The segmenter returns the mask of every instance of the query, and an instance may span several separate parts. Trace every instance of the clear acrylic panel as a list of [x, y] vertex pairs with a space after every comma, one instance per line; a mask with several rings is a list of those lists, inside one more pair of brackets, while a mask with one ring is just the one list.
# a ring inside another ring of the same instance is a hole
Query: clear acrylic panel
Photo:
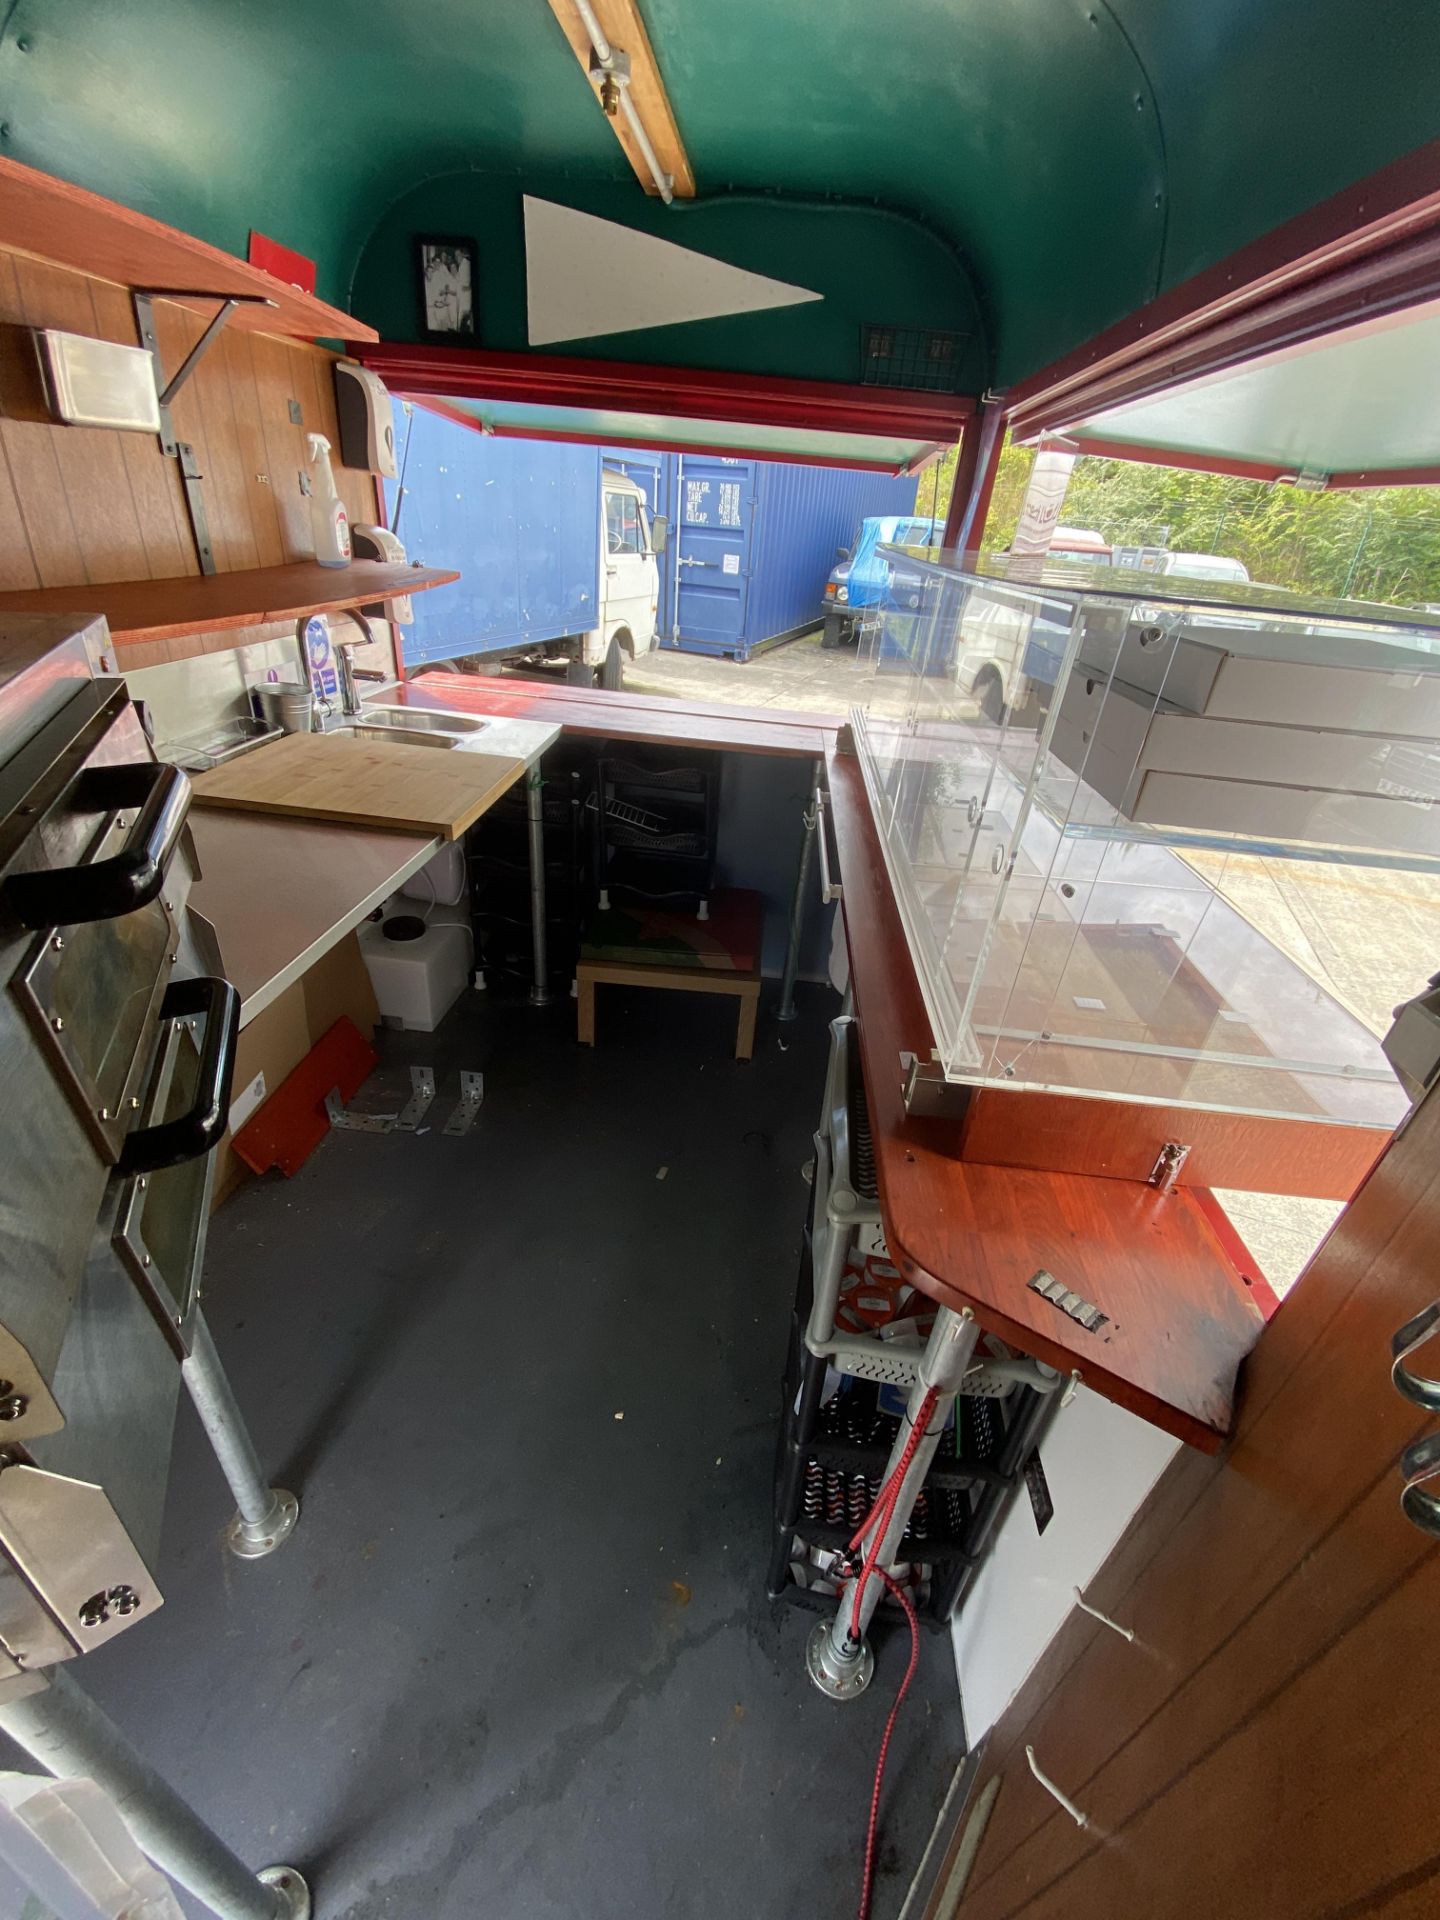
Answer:
[[1440, 874], [1440, 624], [1430, 615], [1340, 603], [1308, 604], [1275, 590], [1245, 586], [1186, 596], [1185, 582], [1114, 570], [889, 548], [890, 594], [863, 636], [853, 665], [854, 731], [900, 912], [930, 1012], [938, 1057], [951, 1077], [1236, 1111], [1393, 1127], [1406, 1105], [1370, 1023], [1317, 975], [1314, 943], [1279, 877], [1298, 867], [1331, 871], [1336, 913], [1354, 910], [1341, 878], [1371, 868], [1434, 887]]

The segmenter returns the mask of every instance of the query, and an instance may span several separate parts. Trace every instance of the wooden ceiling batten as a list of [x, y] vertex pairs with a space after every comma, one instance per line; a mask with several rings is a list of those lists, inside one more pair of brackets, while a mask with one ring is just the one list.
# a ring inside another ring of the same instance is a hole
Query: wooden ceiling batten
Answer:
[[[593, 0], [595, 13], [613, 48], [627, 53], [631, 64], [630, 97], [664, 171], [671, 175], [673, 194], [686, 200], [696, 196], [695, 179], [647, 31], [635, 0]], [[572, 0], [550, 0], [551, 7], [599, 103], [599, 91], [590, 74], [591, 40]], [[623, 152], [648, 195], [659, 197], [650, 169], [622, 114], [609, 121]]]

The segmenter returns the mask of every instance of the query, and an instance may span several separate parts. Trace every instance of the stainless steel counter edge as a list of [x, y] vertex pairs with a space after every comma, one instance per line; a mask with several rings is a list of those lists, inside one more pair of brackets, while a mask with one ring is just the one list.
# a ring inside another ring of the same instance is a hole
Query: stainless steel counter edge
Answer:
[[444, 843], [437, 835], [414, 850], [397, 866], [390, 878], [372, 889], [362, 900], [333, 923], [331, 928], [317, 937], [250, 997], [242, 1000], [241, 1023], [242, 1030], [309, 970], [311, 966], [349, 933], [363, 923], [369, 915], [431, 859]]

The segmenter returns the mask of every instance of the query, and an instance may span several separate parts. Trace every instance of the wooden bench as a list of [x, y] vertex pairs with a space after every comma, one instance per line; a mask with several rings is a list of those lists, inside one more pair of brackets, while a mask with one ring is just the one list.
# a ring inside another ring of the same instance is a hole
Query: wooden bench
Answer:
[[595, 1045], [595, 985], [614, 984], [735, 995], [740, 1001], [735, 1053], [736, 1060], [752, 1059], [760, 982], [759, 972], [739, 974], [685, 967], [629, 964], [581, 960], [577, 968], [578, 1038], [582, 1044]]
[[582, 939], [576, 977], [578, 1041], [595, 1045], [595, 987], [601, 983], [731, 995], [739, 1000], [735, 1058], [746, 1061], [752, 1058], [761, 979], [759, 966], [762, 911], [758, 893], [718, 888], [711, 899], [709, 918], [652, 910], [597, 913]]

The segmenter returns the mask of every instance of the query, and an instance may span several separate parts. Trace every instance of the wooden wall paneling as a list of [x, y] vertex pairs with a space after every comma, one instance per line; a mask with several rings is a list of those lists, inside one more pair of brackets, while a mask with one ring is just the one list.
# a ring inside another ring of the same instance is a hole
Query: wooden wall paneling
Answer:
[[[81, 580], [134, 576], [148, 571], [119, 437], [114, 430], [55, 426], [43, 430], [51, 433], [54, 456], [78, 544], [83, 571], [71, 577]], [[14, 262], [15, 280], [24, 324], [93, 335], [97, 325], [86, 279], [30, 260]]]
[[[1084, 1854], [1088, 1842], [1029, 1778], [1020, 1748], [1033, 1739], [1041, 1763], [1083, 1807], [1096, 1795], [1102, 1833], [1127, 1824], [1126, 1807], [1142, 1806], [1203, 1742], [1265, 1709], [1252, 1697], [1258, 1683], [1283, 1687], [1288, 1673], [1345, 1632], [1419, 1555], [1433, 1574], [1440, 1561], [1399, 1514], [1397, 1457], [1426, 1423], [1388, 1384], [1388, 1342], [1395, 1329], [1434, 1296], [1440, 1222], [1440, 1100], [1431, 1100], [1404, 1129], [1263, 1336], [1249, 1368], [1234, 1448], [1220, 1464], [1181, 1456], [1089, 1589], [1088, 1598], [1138, 1632], [1137, 1648], [1072, 1618], [1024, 1685], [991, 1738], [983, 1776], [1001, 1772], [1005, 1783], [972, 1877], [965, 1920], [1008, 1914]], [[1176, 1491], [1190, 1495], [1198, 1474], [1206, 1482], [1178, 1513]], [[1075, 1914], [1121, 1910], [1113, 1901]]]
[[1440, 1855], [1436, 1855], [1421, 1867], [1396, 1877], [1395, 1881], [1359, 1902], [1353, 1902], [1327, 1915], [1327, 1920], [1433, 1920], [1440, 1907]]
[[[1037, 1661], [986, 1742], [980, 1786], [997, 1772], [1006, 1776], [970, 1883], [976, 1887], [998, 1864], [1011, 1857], [1049, 1811], [1030, 1802], [1025, 1786], [1023, 1744], [1031, 1738], [1045, 1705], [1087, 1658], [1093, 1658], [1110, 1631], [1075, 1608]], [[1178, 1530], [1209, 1486], [1216, 1466], [1214, 1459], [1187, 1448], [1178, 1454], [1085, 1592], [1086, 1600], [1111, 1618], [1127, 1623], [1134, 1610], [1136, 1589], [1154, 1557], [1156, 1533]], [[951, 1842], [955, 1852], [964, 1823]]]
[[[1373, 1479], [1362, 1498], [1241, 1625], [1224, 1648], [1223, 1680], [1204, 1662], [1146, 1718], [1147, 1701], [1135, 1698], [1134, 1679], [1148, 1660], [1166, 1689], [1174, 1684], [1164, 1654], [1137, 1640], [1128, 1662], [1111, 1662], [1116, 1688], [1097, 1715], [1127, 1727], [1141, 1720], [1140, 1730], [1080, 1785], [1070, 1786], [1077, 1759], [1060, 1739], [1045, 1745], [1038, 1729], [1033, 1735], [1044, 1770], [1065, 1786], [1095, 1825], [1083, 1832], [1053, 1804], [1025, 1844], [974, 1890], [973, 1920], [1020, 1911], [1027, 1900], [1046, 1894], [1100, 1845], [1174, 1785], [1241, 1727], [1272, 1704], [1293, 1676], [1321, 1660], [1336, 1637], [1352, 1630], [1432, 1553], [1429, 1541], [1398, 1517], [1398, 1478], [1391, 1468]], [[1425, 1429], [1417, 1414], [1414, 1432]]]
[[[1440, 1201], [1431, 1167], [1440, 1156], [1440, 1110], [1422, 1109], [1399, 1137], [1407, 1149], [1384, 1157], [1329, 1235], [1300, 1283], [1286, 1298], [1246, 1366], [1237, 1425], [1236, 1449], [1248, 1442], [1278, 1398], [1337, 1325], [1368, 1275], [1406, 1257], [1432, 1229], [1424, 1205]], [[1127, 1551], [1137, 1579], [1145, 1570], [1137, 1555], [1148, 1534], [1152, 1558], [1155, 1540], [1171, 1537], [1183, 1516], [1175, 1507], [1152, 1516], [1151, 1511], [1181, 1478], [1195, 1489], [1195, 1500], [1208, 1490], [1214, 1466], [1183, 1455], [1174, 1463], [1090, 1589], [1101, 1609], [1121, 1618], [1134, 1608], [1134, 1581], [1115, 1577]], [[1024, 1723], [1066, 1676], [1072, 1663], [1061, 1644], [1053, 1645], [992, 1738], [992, 1754], [999, 1758], [1013, 1713]], [[1005, 1807], [1003, 1796], [987, 1840], [986, 1859], [999, 1861], [1014, 1843], [1000, 1847], [1015, 1802]], [[1368, 1338], [1386, 1341], [1410, 1310], [1391, 1305], [1395, 1323], [1386, 1330], [1385, 1309], [1367, 1323]], [[1061, 1641], [1074, 1646], [1074, 1659], [1098, 1637], [1086, 1630], [1077, 1642], [1067, 1631]], [[1344, 1338], [1326, 1350], [1337, 1364], [1345, 1358]]]
[[[0, 377], [0, 590], [17, 592], [121, 581], [194, 577], [200, 572], [177, 465], [149, 435], [63, 427], [47, 419], [26, 326], [52, 325], [136, 345], [134, 312], [124, 287], [0, 251], [0, 376]], [[195, 446], [217, 566], [225, 572], [306, 560], [313, 555], [309, 502], [301, 491], [306, 429], [338, 439], [329, 352], [306, 343], [238, 330], [231, 320], [173, 405], [176, 431]], [[292, 635], [289, 622], [157, 636], [126, 652], [126, 665], [135, 668]], [[166, 373], [172, 377], [207, 323], [206, 316], [159, 300], [154, 311]], [[373, 477], [336, 468], [337, 482], [355, 520], [377, 518]], [[389, 661], [389, 647], [365, 650], [368, 662]], [[292, 398], [302, 407], [303, 427], [289, 418]]]
[[[248, 495], [241, 474], [241, 452], [223, 366], [213, 350], [176, 397], [171, 410], [176, 436], [194, 447], [201, 474], [208, 527], [217, 570], [224, 573], [258, 566]], [[172, 378], [204, 329], [204, 322], [172, 302], [159, 301], [153, 309], [166, 379]]]
[[[149, 570], [118, 430], [56, 425], [51, 428], [56, 458], [82, 554], [85, 580], [107, 580], [149, 577]], [[17, 287], [27, 324], [94, 336], [98, 330], [88, 279], [80, 275], [30, 260], [15, 261]]]
[[0, 430], [17, 505], [39, 587], [69, 585], [87, 578], [81, 545], [72, 517], [56, 447], [57, 427], [29, 416], [34, 404], [36, 380], [24, 335], [11, 330], [27, 325], [14, 257], [0, 252], [0, 321], [7, 329], [0, 334]]
[[[1094, 1636], [1060, 1691], [1044, 1702], [1027, 1729], [1046, 1768], [1076, 1799], [1132, 1731], [1163, 1704], [1175, 1682], [1171, 1651], [1183, 1645], [1195, 1660], [1207, 1660], [1237, 1629], [1257, 1589], [1273, 1590], [1283, 1581], [1317, 1531], [1339, 1524], [1376, 1478], [1366, 1453], [1344, 1445], [1337, 1438], [1359, 1427], [1371, 1441], [1383, 1433], [1390, 1467], [1424, 1425], [1413, 1406], [1388, 1389], [1378, 1409], [1371, 1406], [1371, 1379], [1345, 1366], [1354, 1351], [1385, 1356], [1390, 1337], [1415, 1308], [1396, 1301], [1387, 1280], [1433, 1264], [1440, 1191], [1440, 1171], [1429, 1183], [1430, 1207], [1413, 1211], [1377, 1247], [1368, 1287], [1349, 1290], [1326, 1323], [1303, 1372], [1292, 1368], [1274, 1394], [1253, 1411], [1247, 1402], [1224, 1471], [1214, 1472], [1180, 1530], [1167, 1530], [1166, 1580], [1153, 1584], [1153, 1563], [1120, 1604], [1118, 1616], [1158, 1658], [1141, 1659], [1115, 1635]], [[1009, 1875], [1020, 1844], [1054, 1815], [1053, 1803], [1037, 1790], [1033, 1796], [1002, 1793], [974, 1884], [992, 1872]], [[1077, 1720], [1069, 1706], [1077, 1685], [1115, 1709]], [[1336, 1381], [1332, 1394], [1317, 1393], [1313, 1371]], [[1216, 1553], [1216, 1539], [1245, 1545], [1227, 1557]], [[1301, 1286], [1325, 1285], [1319, 1261]]]
[[[160, 579], [198, 572], [198, 563], [186, 513], [177, 464], [165, 456], [155, 436], [122, 431], [116, 435], [126, 467], [150, 577]], [[139, 344], [130, 296], [124, 289], [93, 279], [89, 284], [97, 335], [129, 345]]]
[[253, 494], [255, 469], [247, 466], [245, 442], [229, 377], [226, 343], [223, 334], [192, 379], [198, 389], [205, 422], [211, 467], [206, 473], [204, 492], [212, 524], [218, 500], [224, 521], [233, 529], [232, 568], [241, 570], [260, 566], [260, 545], [255, 523]]
[[257, 335], [252, 342], [252, 361], [272, 498], [285, 560], [292, 561], [312, 556], [314, 551], [308, 499], [300, 490], [300, 475], [306, 466], [304, 428], [290, 421], [290, 401], [297, 401], [308, 419], [309, 383], [297, 382], [297, 373], [305, 370], [304, 360], [295, 358], [291, 344], [271, 336]]
[[1286, 1679], [1263, 1715], [1240, 1723], [1229, 1737], [1117, 1833], [1105, 1836], [1077, 1867], [1035, 1899], [974, 1912], [1025, 1916], [1025, 1920], [1092, 1920], [1099, 1915], [1143, 1914], [1146, 1920], [1290, 1920], [1291, 1916], [1332, 1914], [1367, 1899], [1381, 1861], [1389, 1876], [1430, 1863], [1435, 1849], [1434, 1730], [1435, 1685], [1424, 1670], [1440, 1592], [1440, 1562], [1429, 1555], [1325, 1655]]
[[287, 558], [274, 492], [253, 357], [254, 335], [225, 331], [210, 352], [217, 362], [216, 373], [225, 375], [239, 450], [239, 472], [248, 502], [250, 524], [258, 566], [281, 565]]
[[0, 431], [0, 591], [33, 589], [40, 584], [8, 460], [3, 431]]

